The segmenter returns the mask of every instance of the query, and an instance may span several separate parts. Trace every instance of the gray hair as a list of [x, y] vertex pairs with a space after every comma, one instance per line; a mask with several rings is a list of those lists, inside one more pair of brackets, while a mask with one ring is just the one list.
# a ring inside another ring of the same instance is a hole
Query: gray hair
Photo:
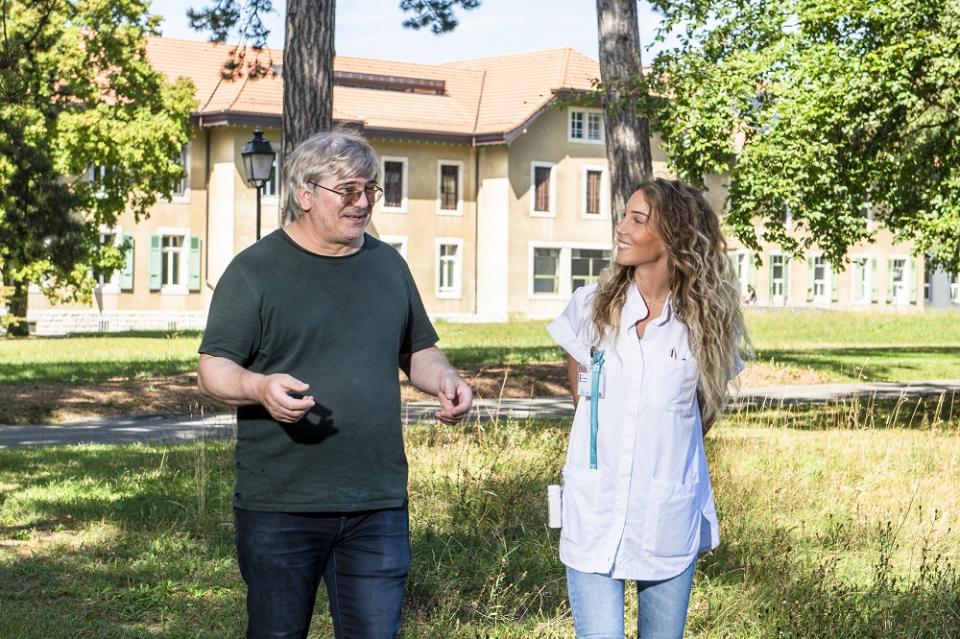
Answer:
[[376, 179], [379, 169], [379, 161], [376, 154], [365, 138], [357, 133], [340, 129], [317, 133], [300, 143], [288, 157], [284, 173], [284, 184], [286, 205], [284, 209], [284, 223], [291, 223], [303, 215], [297, 196], [297, 188], [308, 188], [308, 182], [317, 182], [326, 176], [332, 175], [342, 178], [360, 177], [370, 179]]

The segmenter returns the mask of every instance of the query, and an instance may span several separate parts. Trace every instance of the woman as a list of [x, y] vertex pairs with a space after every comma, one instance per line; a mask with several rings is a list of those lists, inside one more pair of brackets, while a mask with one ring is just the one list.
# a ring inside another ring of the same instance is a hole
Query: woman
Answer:
[[718, 217], [698, 190], [676, 181], [655, 179], [642, 184], [627, 202], [625, 214], [617, 226], [615, 262], [603, 273], [598, 284], [578, 288], [564, 313], [547, 328], [568, 354], [568, 375], [576, 408], [564, 475], [560, 558], [567, 567], [568, 588], [577, 634], [579, 638], [624, 637], [624, 581], [636, 581], [639, 595], [638, 632], [642, 639], [682, 638], [697, 555], [718, 545], [718, 523], [702, 440], [724, 407], [728, 383], [744, 367], [737, 346], [747, 335]]

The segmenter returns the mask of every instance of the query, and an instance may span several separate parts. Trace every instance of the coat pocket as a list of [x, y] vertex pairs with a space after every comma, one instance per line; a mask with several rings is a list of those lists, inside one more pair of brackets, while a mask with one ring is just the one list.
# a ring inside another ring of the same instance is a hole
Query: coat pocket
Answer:
[[590, 534], [595, 534], [597, 529], [596, 514], [600, 477], [600, 471], [595, 469], [581, 469], [571, 470], [567, 467], [563, 472], [564, 480], [562, 496], [563, 501], [561, 515], [562, 523], [561, 536], [575, 543], [582, 543], [588, 540]]
[[644, 520], [644, 537], [643, 546], [653, 555], [659, 557], [674, 557], [695, 554], [699, 546], [701, 514], [701, 505], [696, 485], [672, 484], [651, 480], [648, 494], [646, 512]]

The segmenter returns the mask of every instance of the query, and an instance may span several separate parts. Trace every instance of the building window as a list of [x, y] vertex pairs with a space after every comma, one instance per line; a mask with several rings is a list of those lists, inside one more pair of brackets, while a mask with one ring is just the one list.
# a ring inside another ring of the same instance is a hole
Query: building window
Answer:
[[177, 160], [179, 165], [184, 172], [184, 176], [175, 186], [172, 192], [171, 201], [177, 201], [182, 202], [189, 201], [190, 155], [189, 143], [182, 148]]
[[781, 254], [775, 254], [770, 256], [770, 303], [774, 305], [785, 305], [789, 300], [789, 256]]
[[182, 278], [182, 265], [184, 254], [184, 236], [180, 235], [162, 235], [161, 251], [162, 257], [161, 285], [164, 287], [180, 287], [184, 285]]
[[151, 236], [149, 281], [151, 290], [163, 293], [182, 294], [199, 291], [201, 270], [200, 237], [192, 236], [187, 228], [170, 228], [160, 227], [155, 235]]
[[568, 140], [576, 142], [586, 142], [600, 144], [604, 143], [604, 134], [602, 114], [600, 109], [577, 108], [569, 110]]
[[440, 162], [438, 170], [438, 209], [441, 214], [462, 214], [462, 162]]
[[949, 292], [950, 302], [953, 304], [960, 304], [960, 274], [956, 273], [948, 273], [949, 285]]
[[838, 300], [838, 276], [825, 257], [821, 256], [807, 257], [807, 301], [819, 304], [823, 304]]
[[383, 156], [382, 161], [382, 170], [384, 195], [380, 206], [382, 211], [391, 212], [407, 212], [407, 190], [408, 160], [404, 157], [395, 157]]
[[932, 303], [932, 281], [934, 269], [929, 257], [925, 261], [923, 291], [925, 303]]
[[868, 303], [875, 300], [875, 286], [874, 282], [876, 265], [874, 259], [866, 257], [852, 257], [851, 265], [852, 303]]
[[[109, 291], [119, 290], [119, 282], [118, 273], [115, 271], [109, 273], [94, 268], [93, 277], [94, 281], [105, 291]], [[99, 240], [101, 246], [118, 246], [118, 236], [115, 232], [109, 231], [101, 231]]]
[[555, 215], [556, 189], [556, 182], [555, 178], [556, 170], [554, 163], [544, 162], [531, 162], [531, 189], [530, 193], [531, 203], [531, 215], [539, 217], [550, 217]]
[[889, 281], [887, 302], [899, 305], [908, 305], [914, 301], [915, 286], [911, 286], [913, 273], [908, 258], [890, 258], [888, 265], [888, 275]]
[[436, 298], [461, 298], [461, 281], [463, 250], [463, 240], [459, 238], [437, 238], [437, 259]]
[[555, 294], [559, 293], [559, 279], [560, 248], [535, 248], [533, 259], [533, 290], [535, 294], [540, 293]]
[[610, 251], [598, 249], [571, 249], [571, 292], [583, 286], [597, 281], [600, 273], [610, 263]]
[[826, 301], [829, 291], [829, 269], [824, 257], [820, 256], [814, 258], [813, 291], [814, 301]]
[[584, 173], [585, 195], [585, 199], [584, 214], [588, 216], [600, 216], [602, 212], [602, 185], [603, 171], [599, 169], [586, 168]]
[[748, 295], [748, 287], [752, 287], [753, 276], [752, 271], [752, 266], [749, 253], [743, 250], [728, 251], [728, 256], [738, 283], [738, 287], [741, 297]]
[[279, 152], [281, 144], [278, 141], [268, 140], [273, 148], [275, 152], [271, 171], [270, 178], [264, 185], [262, 193], [264, 198], [277, 198], [279, 194], [280, 185]]

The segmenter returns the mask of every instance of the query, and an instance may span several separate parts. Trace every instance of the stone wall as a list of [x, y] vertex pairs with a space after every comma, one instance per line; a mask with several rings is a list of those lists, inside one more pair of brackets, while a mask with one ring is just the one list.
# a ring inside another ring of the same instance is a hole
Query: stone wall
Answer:
[[61, 335], [76, 333], [119, 332], [135, 331], [203, 330], [206, 323], [206, 313], [191, 311], [106, 311], [101, 314], [95, 310], [77, 309], [68, 310], [49, 310], [27, 311], [31, 334], [40, 336]]

